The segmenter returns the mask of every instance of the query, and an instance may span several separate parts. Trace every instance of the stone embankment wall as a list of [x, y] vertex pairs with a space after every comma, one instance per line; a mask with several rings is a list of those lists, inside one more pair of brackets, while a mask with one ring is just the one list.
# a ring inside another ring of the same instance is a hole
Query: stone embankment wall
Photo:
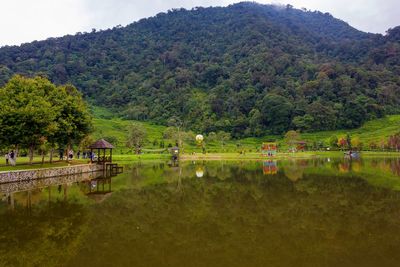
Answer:
[[103, 177], [103, 171], [98, 171], [96, 172], [91, 172], [81, 173], [64, 176], [48, 177], [48, 178], [28, 180], [19, 182], [0, 183], [0, 194], [8, 194], [17, 192], [35, 190], [35, 189], [66, 184], [72, 184], [77, 182], [88, 181], [94, 179]]
[[85, 173], [103, 171], [103, 165], [91, 164], [86, 164], [84, 165], [78, 165], [65, 167], [49, 168], [29, 170], [14, 171], [4, 172], [0, 172], [0, 184], [6, 183], [10, 183], [27, 181], [52, 177], [65, 176], [80, 174]]

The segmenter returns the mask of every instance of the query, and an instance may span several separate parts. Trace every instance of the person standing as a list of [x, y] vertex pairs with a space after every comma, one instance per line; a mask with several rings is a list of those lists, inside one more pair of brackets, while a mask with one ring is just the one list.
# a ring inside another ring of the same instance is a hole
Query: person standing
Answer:
[[80, 159], [80, 152], [81, 154], [80, 150], [78, 150], [77, 155], [77, 159]]
[[73, 149], [69, 150], [68, 156], [69, 160], [72, 160], [73, 158], [73, 150], [71, 150]]
[[9, 153], [6, 153], [5, 156], [6, 161], [6, 165], [9, 165]]
[[15, 154], [13, 150], [12, 150], [9, 155], [9, 161], [12, 166], [15, 166], [16, 164], [15, 158]]

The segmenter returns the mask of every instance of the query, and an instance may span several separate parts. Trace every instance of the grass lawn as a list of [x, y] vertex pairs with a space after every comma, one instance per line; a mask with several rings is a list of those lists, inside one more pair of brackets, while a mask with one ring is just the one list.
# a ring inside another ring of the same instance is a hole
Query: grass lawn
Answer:
[[[353, 137], [359, 137], [362, 143], [368, 145], [372, 140], [378, 143], [382, 139], [387, 140], [389, 136], [394, 134], [400, 131], [400, 115], [391, 115], [384, 118], [370, 121], [366, 123], [358, 129], [329, 131], [310, 133], [301, 133], [302, 139], [310, 143], [321, 141], [328, 145], [330, 136], [335, 135], [339, 137], [344, 136], [348, 133]], [[132, 153], [125, 147], [129, 125], [137, 121], [127, 120], [122, 120], [106, 109], [93, 106], [92, 111], [94, 115], [94, 125], [95, 129], [94, 134], [95, 139], [113, 137], [117, 139], [116, 149], [115, 154], [127, 154]], [[205, 140], [207, 152], [212, 153], [235, 153], [240, 150], [244, 150], [249, 153], [258, 152], [262, 143], [271, 140], [278, 142], [279, 146], [284, 149], [286, 145], [283, 140], [283, 136], [271, 135], [260, 137], [253, 137], [236, 140], [230, 140], [223, 146], [219, 141], [211, 141]], [[144, 149], [153, 150], [160, 149], [159, 142], [163, 140], [166, 146], [175, 144], [175, 140], [163, 139], [163, 134], [167, 126], [156, 125], [148, 122], [138, 122], [145, 128], [148, 135]], [[201, 148], [197, 147], [194, 141], [184, 143], [184, 151], [188, 153], [194, 152], [201, 153]], [[154, 140], [158, 144], [154, 145]]]
[[88, 160], [76, 160], [76, 159], [69, 162], [69, 163], [65, 161], [56, 161], [52, 163], [53, 164], [48, 163], [48, 158], [45, 159], [46, 162], [43, 164], [41, 164], [41, 157], [34, 157], [34, 160], [32, 165], [29, 164], [29, 158], [27, 157], [18, 157], [17, 160], [17, 166], [5, 165], [5, 159], [0, 165], [0, 172], [7, 171], [27, 170], [32, 169], [50, 168], [53, 167], [63, 167], [73, 165], [85, 164], [88, 163]]
[[[0, 172], [9, 171], [25, 170], [46, 168], [59, 167], [71, 166], [72, 165], [86, 164], [90, 162], [88, 159], [75, 159], [69, 162], [63, 161], [54, 161], [52, 164], [48, 163], [49, 159], [47, 156], [45, 159], [45, 163], [41, 165], [41, 157], [34, 157], [33, 164], [30, 166], [28, 157], [17, 157], [17, 166], [5, 165], [5, 159], [0, 165]], [[113, 162], [117, 163], [126, 164], [133, 162], [151, 160], [166, 160], [170, 159], [170, 154], [143, 154], [141, 155], [113, 155]]]

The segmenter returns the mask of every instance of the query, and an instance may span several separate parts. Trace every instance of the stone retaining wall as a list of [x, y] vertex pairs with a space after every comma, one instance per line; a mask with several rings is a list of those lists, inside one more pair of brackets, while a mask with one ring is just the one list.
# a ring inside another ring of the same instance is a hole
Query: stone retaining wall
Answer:
[[27, 181], [46, 178], [52, 177], [73, 175], [85, 173], [103, 171], [103, 165], [91, 164], [86, 164], [84, 165], [79, 165], [64, 167], [48, 168], [42, 169], [24, 170], [18, 171], [0, 172], [0, 184]]
[[66, 176], [62, 176], [52, 177], [40, 179], [28, 180], [19, 182], [5, 183], [0, 183], [0, 194], [8, 194], [17, 192], [34, 190], [40, 188], [44, 188], [52, 186], [68, 184], [72, 184], [77, 182], [88, 181], [98, 178], [103, 177], [103, 170], [98, 172], [92, 172], [76, 174]]

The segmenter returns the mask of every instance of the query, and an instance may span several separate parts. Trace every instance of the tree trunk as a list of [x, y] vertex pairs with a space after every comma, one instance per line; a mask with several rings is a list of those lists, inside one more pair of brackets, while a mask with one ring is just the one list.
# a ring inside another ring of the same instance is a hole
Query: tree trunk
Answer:
[[34, 145], [32, 144], [29, 149], [29, 164], [32, 165], [33, 163], [33, 155]]
[[14, 157], [14, 162], [16, 166], [17, 158], [19, 155], [19, 147], [17, 143], [15, 152]]
[[50, 151], [50, 159], [49, 160], [52, 165], [53, 158], [54, 148], [52, 147]]
[[69, 164], [69, 154], [71, 147], [70, 143], [69, 142], [67, 146], [66, 156], [66, 160]]
[[177, 127], [178, 131], [178, 145], [182, 154], [184, 153], [184, 148], [181, 136], [180, 127]]

